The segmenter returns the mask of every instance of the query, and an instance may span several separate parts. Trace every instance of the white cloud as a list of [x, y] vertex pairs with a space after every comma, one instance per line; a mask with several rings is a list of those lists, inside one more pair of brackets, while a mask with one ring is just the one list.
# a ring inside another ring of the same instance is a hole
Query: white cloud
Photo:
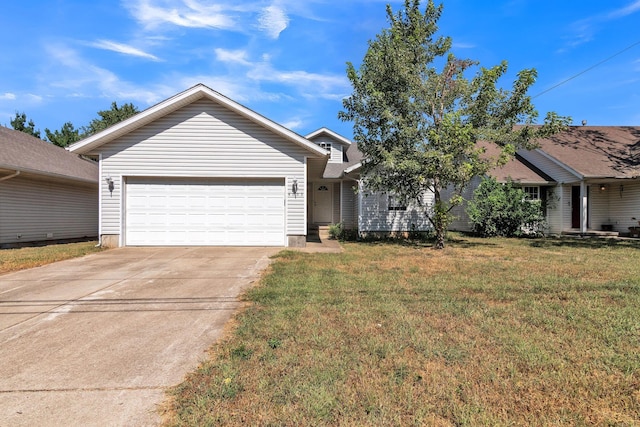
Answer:
[[619, 9], [613, 11], [609, 13], [607, 17], [610, 19], [614, 19], [624, 17], [634, 13], [640, 11], [640, 0], [636, 0], [628, 5]]
[[0, 94], [0, 99], [7, 100], [14, 100], [16, 99], [16, 95], [12, 93], [7, 92], [1, 95]]
[[220, 48], [216, 48], [214, 51], [218, 60], [222, 62], [229, 63], [236, 63], [244, 65], [252, 65], [247, 59], [247, 52], [244, 50], [228, 50]]
[[197, 1], [193, 0], [185, 0], [181, 1], [177, 0], [158, 1], [148, 0], [131, 0], [122, 2], [129, 10], [137, 21], [149, 29], [152, 29], [167, 24], [183, 27], [198, 28], [230, 29], [234, 28], [236, 21], [230, 14], [226, 13], [231, 8], [226, 8], [219, 4], [212, 4], [204, 5]]
[[279, 83], [300, 88], [304, 88], [306, 90], [310, 87], [317, 88], [319, 93], [331, 91], [338, 89], [348, 89], [349, 83], [345, 76], [339, 75], [312, 73], [305, 71], [298, 70], [294, 71], [282, 71], [275, 69], [269, 64], [261, 63], [253, 69], [249, 71], [248, 76], [253, 80]]
[[277, 39], [282, 31], [286, 29], [289, 23], [289, 19], [285, 12], [282, 8], [275, 5], [271, 5], [262, 9], [259, 19], [258, 26], [262, 31], [266, 32], [268, 36], [274, 39]]
[[291, 119], [293, 120], [286, 121], [280, 124], [284, 127], [291, 130], [300, 129], [304, 124], [303, 120], [297, 119]]
[[145, 52], [132, 46], [107, 40], [99, 40], [89, 45], [97, 48], [102, 49], [108, 50], [124, 54], [153, 60], [154, 61], [159, 61], [159, 58], [156, 56]]

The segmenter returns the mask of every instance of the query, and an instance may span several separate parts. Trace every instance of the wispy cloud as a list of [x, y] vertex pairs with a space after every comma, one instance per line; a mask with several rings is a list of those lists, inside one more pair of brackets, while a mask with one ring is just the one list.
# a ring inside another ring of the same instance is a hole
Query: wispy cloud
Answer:
[[272, 6], [265, 7], [260, 14], [258, 25], [260, 29], [267, 33], [268, 36], [274, 39], [277, 39], [282, 31], [286, 29], [289, 23], [289, 19], [284, 9], [275, 5], [270, 5]]
[[152, 54], [145, 52], [142, 50], [129, 45], [115, 42], [108, 40], [99, 40], [90, 44], [90, 46], [101, 49], [112, 51], [123, 54], [128, 55], [149, 59], [155, 61], [161, 61], [158, 57]]
[[163, 25], [169, 24], [181, 27], [198, 28], [230, 29], [234, 28], [236, 21], [230, 13], [230, 10], [221, 4], [214, 3], [205, 5], [195, 0], [167, 0], [163, 1], [143, 0], [130, 0], [128, 1], [123, 1], [123, 5], [127, 8], [138, 22], [148, 29], [153, 29]]
[[569, 26], [572, 33], [571, 38], [567, 43], [565, 47], [559, 50], [560, 53], [567, 51], [569, 49], [588, 42], [594, 39], [596, 34], [602, 25], [608, 22], [623, 18], [640, 11], [640, 0], [636, 0], [623, 7], [603, 13], [591, 16], [577, 21]]
[[13, 93], [7, 92], [3, 94], [0, 94], [0, 99], [5, 100], [14, 100], [16, 99], [16, 95]]
[[235, 63], [245, 65], [252, 65], [247, 59], [247, 51], [243, 50], [229, 50], [220, 48], [216, 48], [214, 51], [216, 55], [216, 59], [221, 62], [226, 63]]

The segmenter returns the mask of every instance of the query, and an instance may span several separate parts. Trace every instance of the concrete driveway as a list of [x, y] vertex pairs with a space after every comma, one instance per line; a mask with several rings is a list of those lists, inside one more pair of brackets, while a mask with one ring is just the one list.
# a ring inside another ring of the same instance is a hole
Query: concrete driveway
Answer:
[[0, 276], [0, 426], [72, 425], [129, 426], [157, 425], [161, 420], [156, 411], [167, 387], [178, 383], [206, 357], [206, 350], [220, 335], [224, 325], [238, 306], [237, 295], [257, 278], [278, 248], [121, 248], [19, 272]]

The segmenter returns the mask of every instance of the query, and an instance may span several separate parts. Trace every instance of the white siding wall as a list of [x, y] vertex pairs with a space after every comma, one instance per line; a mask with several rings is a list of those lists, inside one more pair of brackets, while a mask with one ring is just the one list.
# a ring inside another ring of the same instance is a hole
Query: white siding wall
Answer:
[[562, 231], [570, 230], [572, 227], [572, 185], [563, 185], [562, 188]]
[[0, 182], [0, 244], [89, 237], [98, 236], [98, 196], [97, 185], [52, 182], [48, 180], [39, 180], [18, 177]]
[[388, 209], [388, 196], [384, 193], [372, 193], [365, 190], [360, 192], [359, 220], [359, 224], [358, 228], [360, 232], [385, 232], [420, 231], [426, 231], [431, 229], [431, 225], [427, 218], [426, 214], [432, 205], [433, 199], [432, 193], [425, 194], [422, 206], [408, 206], [406, 211]]
[[579, 181], [579, 178], [571, 172], [560, 166], [556, 163], [541, 154], [537, 150], [530, 151], [522, 150], [517, 153], [534, 165], [535, 165], [558, 183], [574, 183]]
[[326, 143], [331, 144], [331, 148], [330, 157], [328, 161], [330, 163], [343, 163], [343, 145], [339, 142], [329, 136], [325, 135], [321, 135], [313, 139], [313, 142], [319, 145], [322, 143]]
[[[306, 235], [305, 202], [306, 177], [305, 162], [306, 150], [209, 100], [199, 100], [133, 132], [101, 147], [102, 160], [102, 215], [101, 234], [120, 235], [123, 177], [132, 176], [259, 178], [286, 178], [286, 235]], [[110, 195], [104, 179], [107, 175], [114, 179], [114, 191]], [[298, 179], [298, 195], [291, 194], [292, 179]]]
[[609, 198], [611, 192], [606, 190], [601, 192], [598, 185], [590, 185], [589, 196], [589, 211], [590, 215], [589, 228], [596, 230], [600, 230], [602, 224], [607, 223], [607, 224], [611, 223], [609, 207]]
[[357, 196], [353, 188], [358, 186], [356, 181], [344, 180], [342, 184], [341, 198], [342, 202], [342, 216], [341, 221], [346, 229], [354, 229], [358, 227]]
[[341, 204], [341, 198], [340, 183], [333, 183], [333, 206], [332, 219], [332, 223], [338, 223], [341, 221], [340, 216], [341, 208], [340, 210]]
[[[479, 185], [482, 180], [480, 177], [474, 177], [462, 193], [463, 201], [461, 204], [453, 208], [451, 212], [454, 218], [449, 227], [449, 230], [460, 231], [472, 231], [473, 228], [466, 211], [468, 202], [469, 200], [473, 199], [474, 191]], [[452, 196], [452, 192], [450, 189], [446, 189], [441, 192], [443, 199], [448, 199]]]
[[566, 209], [563, 190], [563, 186], [559, 185], [554, 187], [550, 187], [547, 191], [547, 220], [548, 228], [545, 232], [552, 234], [560, 234], [563, 230], [562, 220], [563, 216], [563, 210]]
[[[608, 184], [607, 191], [609, 199], [609, 215], [615, 231], [624, 232], [628, 232], [628, 227], [635, 226], [639, 226], [638, 221], [640, 221], [640, 181], [636, 180], [630, 180], [628, 181], [620, 181], [616, 183]], [[623, 186], [621, 192], [620, 185]]]

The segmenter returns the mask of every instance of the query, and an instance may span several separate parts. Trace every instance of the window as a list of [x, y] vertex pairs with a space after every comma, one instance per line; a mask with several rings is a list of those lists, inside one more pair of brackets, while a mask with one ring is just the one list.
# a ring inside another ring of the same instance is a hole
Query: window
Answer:
[[401, 203], [399, 199], [396, 196], [390, 195], [388, 197], [388, 210], [393, 211], [406, 211], [407, 209], [406, 204]]
[[319, 144], [321, 148], [323, 148], [327, 151], [331, 151], [331, 147], [332, 147], [331, 143], [322, 142]]
[[528, 200], [540, 200], [540, 187], [538, 186], [526, 186], [522, 188], [526, 195]]

